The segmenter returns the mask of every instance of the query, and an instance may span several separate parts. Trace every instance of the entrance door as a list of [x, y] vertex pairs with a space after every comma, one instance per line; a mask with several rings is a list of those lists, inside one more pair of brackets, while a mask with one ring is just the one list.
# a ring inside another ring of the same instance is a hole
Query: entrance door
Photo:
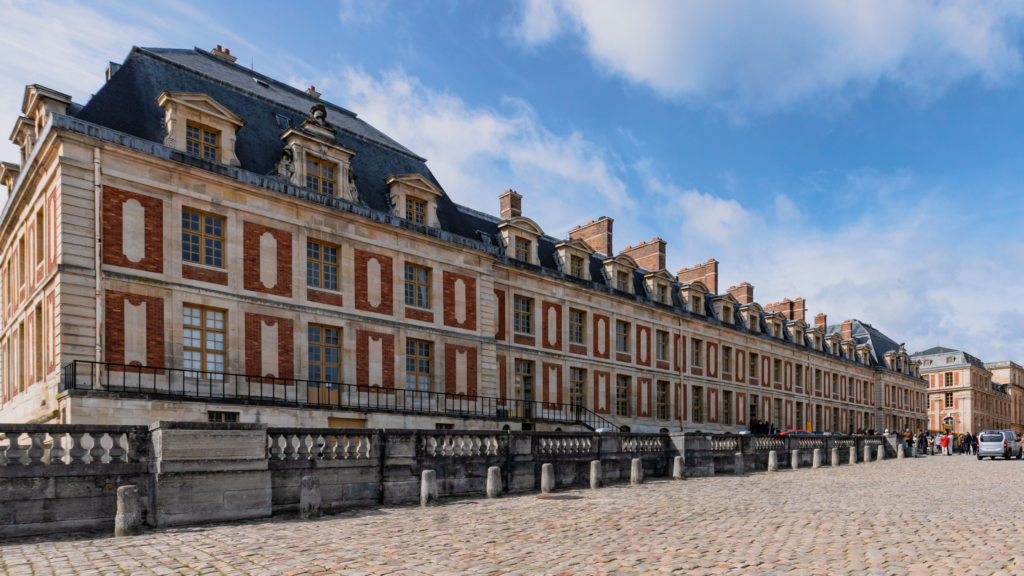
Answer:
[[533, 363], [528, 361], [516, 360], [515, 368], [516, 374], [516, 384], [517, 392], [521, 401], [521, 408], [520, 413], [521, 417], [529, 419], [533, 417], [532, 411], [533, 397]]

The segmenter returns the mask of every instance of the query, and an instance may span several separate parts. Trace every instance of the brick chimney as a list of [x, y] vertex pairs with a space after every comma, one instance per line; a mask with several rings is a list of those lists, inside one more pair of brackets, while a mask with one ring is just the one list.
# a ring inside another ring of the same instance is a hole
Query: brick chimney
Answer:
[[677, 276], [678, 280], [683, 283], [695, 281], [701, 281], [708, 289], [711, 293], [718, 294], [718, 262], [713, 258], [702, 264], [698, 264], [691, 268], [684, 268], [680, 270]]
[[774, 313], [779, 312], [783, 313], [788, 320], [804, 320], [806, 311], [806, 302], [801, 296], [794, 300], [784, 299], [783, 301], [774, 303], [765, 307], [766, 312]]
[[521, 216], [521, 200], [522, 196], [513, 190], [507, 189], [504, 193], [499, 196], [500, 204], [500, 217], [504, 220]]
[[737, 286], [729, 287], [728, 293], [734, 297], [742, 304], [754, 303], [754, 287], [748, 283], [744, 282]]
[[852, 320], [845, 320], [842, 325], [841, 332], [842, 339], [844, 340], [852, 338]]
[[322, 94], [316, 91], [314, 86], [310, 86], [305, 92], [306, 94], [311, 96], [315, 98], [320, 98], [321, 95]]
[[231, 55], [229, 49], [224, 49], [221, 45], [217, 45], [212, 51], [212, 54], [225, 60], [229, 62], [233, 63], [238, 59]]
[[827, 317], [824, 313], [820, 313], [815, 316], [815, 327], [827, 327]]
[[634, 246], [627, 248], [621, 252], [628, 255], [634, 259], [640, 267], [653, 271], [665, 269], [666, 263], [666, 247], [667, 243], [659, 237], [655, 237], [649, 242], [641, 242]]
[[611, 256], [613, 252], [612, 236], [613, 232], [613, 224], [614, 220], [605, 216], [602, 216], [595, 221], [590, 221], [584, 225], [576, 227], [569, 232], [570, 239], [578, 239], [582, 240], [586, 243], [594, 250], [606, 256]]

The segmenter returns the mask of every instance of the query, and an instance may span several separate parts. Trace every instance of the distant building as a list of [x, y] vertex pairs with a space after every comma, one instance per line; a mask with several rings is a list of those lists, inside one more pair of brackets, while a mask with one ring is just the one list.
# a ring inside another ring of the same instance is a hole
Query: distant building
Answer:
[[913, 359], [920, 363], [920, 372], [928, 381], [929, 429], [975, 434], [986, 429], [1011, 429], [1021, 432], [1022, 401], [1024, 389], [1021, 384], [1024, 373], [1019, 366], [1011, 362], [984, 363], [979, 359], [964, 351], [941, 347], [935, 347], [913, 355]]

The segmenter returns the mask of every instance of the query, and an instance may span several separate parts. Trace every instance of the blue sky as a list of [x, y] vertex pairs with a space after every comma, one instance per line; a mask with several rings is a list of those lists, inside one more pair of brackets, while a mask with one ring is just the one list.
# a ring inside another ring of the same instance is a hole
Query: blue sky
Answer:
[[[987, 361], [1024, 359], [1024, 303], [1019, 296], [1024, 250], [1020, 235], [1024, 173], [1024, 64], [1021, 40], [1024, 5], [1012, 2], [952, 3], [921, 0], [834, 2], [602, 2], [597, 0], [289, 3], [87, 3], [0, 1], [0, 112], [13, 126], [25, 84], [41, 83], [84, 101], [101, 86], [107, 60], [122, 61], [132, 45], [209, 49], [219, 43], [256, 70], [303, 88], [314, 84], [326, 99], [348, 108], [429, 160], [428, 164], [455, 201], [496, 214], [498, 193], [510, 187], [524, 194], [524, 213], [557, 238], [573, 226], [605, 214], [616, 220], [615, 249], [657, 236], [667, 239], [671, 272], [714, 257], [721, 262], [721, 289], [747, 280], [761, 304], [801, 296], [809, 300], [809, 314], [825, 312], [834, 323], [852, 317], [871, 323], [914, 351], [937, 345], [964, 348]], [[4, 145], [2, 158], [15, 159], [14, 146]]]

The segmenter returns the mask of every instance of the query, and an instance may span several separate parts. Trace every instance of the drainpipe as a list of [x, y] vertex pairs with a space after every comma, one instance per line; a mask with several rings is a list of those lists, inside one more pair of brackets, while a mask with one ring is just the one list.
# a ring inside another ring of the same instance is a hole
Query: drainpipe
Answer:
[[95, 240], [95, 298], [96, 302], [95, 351], [95, 361], [102, 362], [102, 338], [103, 314], [103, 301], [101, 267], [102, 241], [102, 194], [100, 148], [94, 146], [94, 180]]

